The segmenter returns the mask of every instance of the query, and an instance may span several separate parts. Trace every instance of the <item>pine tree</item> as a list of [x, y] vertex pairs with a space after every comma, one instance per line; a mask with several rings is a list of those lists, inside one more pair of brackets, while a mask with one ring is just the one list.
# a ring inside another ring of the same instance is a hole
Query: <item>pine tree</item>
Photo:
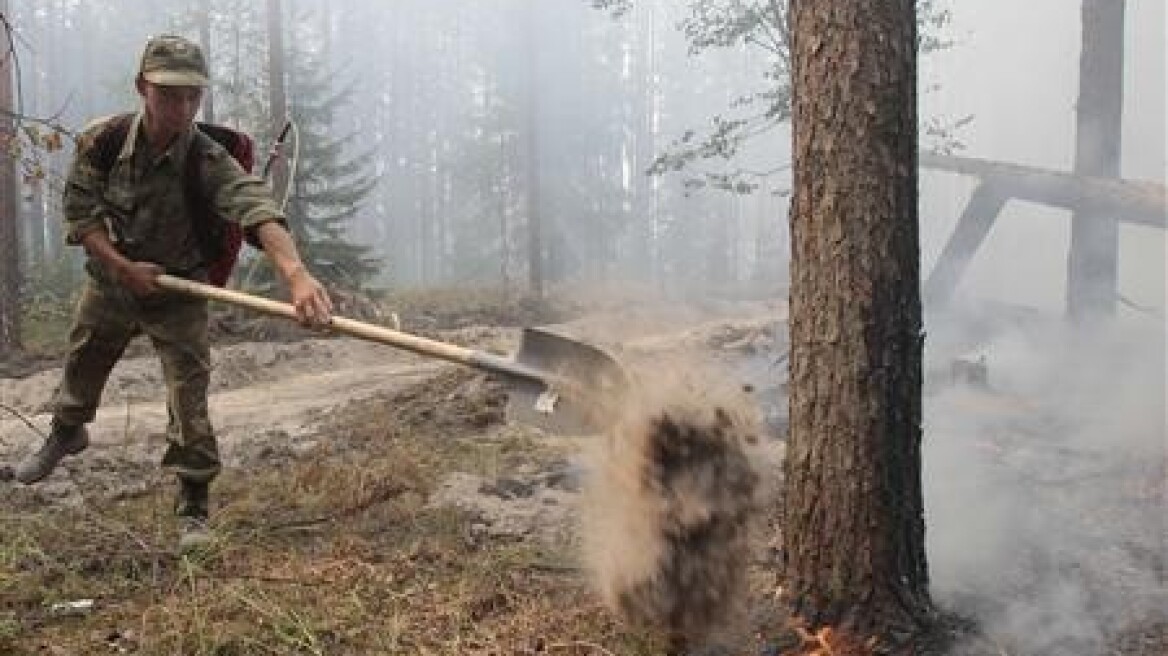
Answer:
[[919, 264], [916, 0], [862, 3], [845, 0], [801, 0], [791, 3], [794, 188], [791, 210], [792, 255], [790, 306], [790, 432], [784, 467], [782, 579], [785, 599], [809, 627], [833, 626], [837, 654], [918, 653], [907, 640], [929, 633], [938, 619], [929, 594], [921, 472], [921, 370], [922, 344]]
[[[273, 188], [276, 199], [284, 206], [288, 224], [307, 267], [330, 288], [359, 289], [379, 272], [380, 266], [368, 247], [350, 242], [347, 238], [351, 222], [375, 184], [370, 153], [353, 154], [357, 135], [334, 136], [335, 113], [352, 97], [353, 85], [338, 85], [339, 74], [328, 66], [324, 52], [320, 22], [305, 14], [288, 23], [293, 33], [286, 39], [285, 66], [292, 126], [282, 154], [293, 168], [288, 188]], [[216, 120], [251, 133], [258, 141], [256, 175], [263, 173], [268, 145], [278, 137], [270, 133], [271, 111], [267, 104], [267, 71], [263, 31], [263, 14], [254, 3], [238, 0], [220, 0], [212, 4], [212, 62]], [[268, 259], [245, 248], [241, 286], [263, 293], [275, 280]], [[187, 31], [194, 30], [194, 17], [188, 14], [175, 17], [176, 26]]]
[[291, 114], [298, 142], [292, 190], [287, 206], [288, 220], [310, 269], [328, 283], [358, 289], [379, 272], [379, 263], [371, 254], [371, 247], [347, 241], [346, 229], [377, 182], [370, 171], [371, 152], [353, 153], [359, 134], [333, 135], [333, 112], [352, 96], [352, 83], [338, 89], [334, 85], [335, 72], [327, 68], [321, 54], [303, 48], [312, 40], [301, 38], [292, 40], [297, 46], [289, 61]]
[[[354, 243], [347, 238], [348, 228], [377, 181], [371, 172], [371, 152], [353, 152], [359, 134], [334, 135], [334, 113], [353, 95], [352, 83], [338, 87], [336, 71], [329, 68], [322, 51], [318, 23], [302, 18], [295, 21], [286, 61], [292, 126], [285, 152], [292, 170], [285, 208], [288, 223], [308, 268], [328, 286], [357, 290], [379, 273], [380, 265], [369, 246]], [[260, 263], [256, 282], [271, 282], [271, 272], [266, 260]], [[277, 199], [285, 198], [285, 189], [275, 189]]]

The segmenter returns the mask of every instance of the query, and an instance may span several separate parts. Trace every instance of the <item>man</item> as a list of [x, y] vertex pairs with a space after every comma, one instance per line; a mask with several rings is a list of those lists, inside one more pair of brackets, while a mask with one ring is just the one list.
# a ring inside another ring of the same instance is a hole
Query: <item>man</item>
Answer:
[[62, 380], [54, 396], [52, 428], [42, 447], [19, 464], [14, 475], [26, 485], [48, 477], [62, 458], [82, 452], [90, 442], [84, 425], [94, 419], [104, 384], [131, 339], [140, 334], [148, 335], [161, 362], [168, 390], [168, 446], [161, 463], [176, 474], [179, 486], [176, 509], [181, 525], [180, 549], [197, 547], [208, 541], [209, 485], [220, 469], [218, 447], [209, 418], [207, 398], [210, 367], [207, 301], [162, 290], [155, 279], [161, 272], [205, 281], [208, 263], [192, 223], [200, 219], [189, 205], [184, 174], [188, 156], [200, 158], [209, 206], [222, 217], [239, 222], [252, 241], [261, 246], [286, 284], [299, 319], [309, 325], [328, 323], [333, 305], [325, 289], [305, 268], [268, 188], [262, 180], [245, 172], [224, 149], [193, 126], [208, 80], [206, 61], [198, 45], [180, 36], [164, 35], [147, 41], [135, 83], [143, 105], [131, 121], [112, 167], [103, 170], [97, 147], [115, 119], [96, 120], [80, 135], [63, 198], [68, 241], [86, 249], [88, 279], [76, 310]]

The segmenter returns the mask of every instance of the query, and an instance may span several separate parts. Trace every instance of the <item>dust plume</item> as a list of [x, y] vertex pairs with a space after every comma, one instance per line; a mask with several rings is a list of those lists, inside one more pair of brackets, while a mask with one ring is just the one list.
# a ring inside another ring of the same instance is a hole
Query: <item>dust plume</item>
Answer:
[[654, 373], [654, 388], [631, 402], [628, 411], [595, 455], [594, 472], [581, 509], [584, 556], [595, 586], [609, 608], [627, 622], [664, 631], [675, 645], [702, 644], [735, 620], [744, 605], [749, 526], [755, 503], [759, 479], [746, 450], [759, 439], [758, 420], [746, 397], [710, 384], [711, 378], [691, 371], [689, 381], [663, 386], [660, 381], [683, 379], [664, 374], [659, 365]]

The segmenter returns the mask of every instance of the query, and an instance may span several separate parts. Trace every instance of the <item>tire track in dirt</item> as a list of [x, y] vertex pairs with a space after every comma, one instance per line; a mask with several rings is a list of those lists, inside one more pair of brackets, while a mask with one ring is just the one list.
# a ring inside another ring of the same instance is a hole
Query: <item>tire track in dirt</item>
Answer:
[[[447, 364], [398, 355], [374, 359], [341, 348], [343, 352], [315, 361], [282, 363], [288, 371], [275, 377], [261, 376], [256, 382], [212, 392], [209, 399], [212, 420], [226, 459], [248, 440], [263, 436], [280, 435], [293, 439], [310, 433], [314, 425], [332, 410], [349, 402], [396, 391], [440, 372]], [[147, 398], [113, 393], [114, 400], [103, 403], [94, 422], [90, 424], [91, 448], [75, 462], [111, 455], [122, 461], [155, 463], [160, 457], [167, 420], [163, 389], [158, 384]], [[0, 462], [13, 464], [28, 451], [36, 447], [41, 438], [23, 420], [7, 414], [0, 422]], [[20, 413], [41, 432], [47, 431], [50, 421], [49, 413]], [[60, 372], [48, 372], [53, 382]], [[125, 369], [134, 370], [140, 364], [134, 363]], [[38, 405], [24, 400], [24, 405]], [[4, 402], [11, 407], [19, 403]]]

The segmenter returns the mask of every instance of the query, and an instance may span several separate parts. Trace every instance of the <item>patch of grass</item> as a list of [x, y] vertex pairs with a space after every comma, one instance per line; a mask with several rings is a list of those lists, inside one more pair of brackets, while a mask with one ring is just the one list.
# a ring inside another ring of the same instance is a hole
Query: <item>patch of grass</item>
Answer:
[[[466, 375], [453, 373], [392, 398], [351, 406], [321, 431], [318, 448], [274, 467], [227, 470], [213, 488], [213, 526], [220, 540], [195, 557], [181, 557], [172, 552], [177, 536], [170, 513], [173, 488], [164, 483], [141, 495], [121, 499], [89, 498], [87, 507], [48, 511], [29, 498], [0, 510], [0, 653], [13, 655], [118, 653], [211, 656], [282, 654], [375, 655], [598, 654], [647, 655], [661, 652], [652, 635], [621, 627], [601, 606], [571, 562], [574, 556], [543, 545], [513, 540], [467, 540], [471, 519], [456, 509], [428, 507], [427, 498], [447, 472], [458, 470], [502, 476], [560, 454], [523, 429], [501, 429], [497, 421], [483, 422], [480, 415], [493, 397]], [[92, 598], [94, 609], [76, 613], [56, 611], [54, 604]]]
[[23, 293], [20, 329], [23, 345], [30, 353], [49, 354], [58, 353], [65, 347], [72, 314], [85, 274], [80, 271], [79, 260], [62, 258], [50, 264], [41, 266], [25, 273], [28, 275]]

